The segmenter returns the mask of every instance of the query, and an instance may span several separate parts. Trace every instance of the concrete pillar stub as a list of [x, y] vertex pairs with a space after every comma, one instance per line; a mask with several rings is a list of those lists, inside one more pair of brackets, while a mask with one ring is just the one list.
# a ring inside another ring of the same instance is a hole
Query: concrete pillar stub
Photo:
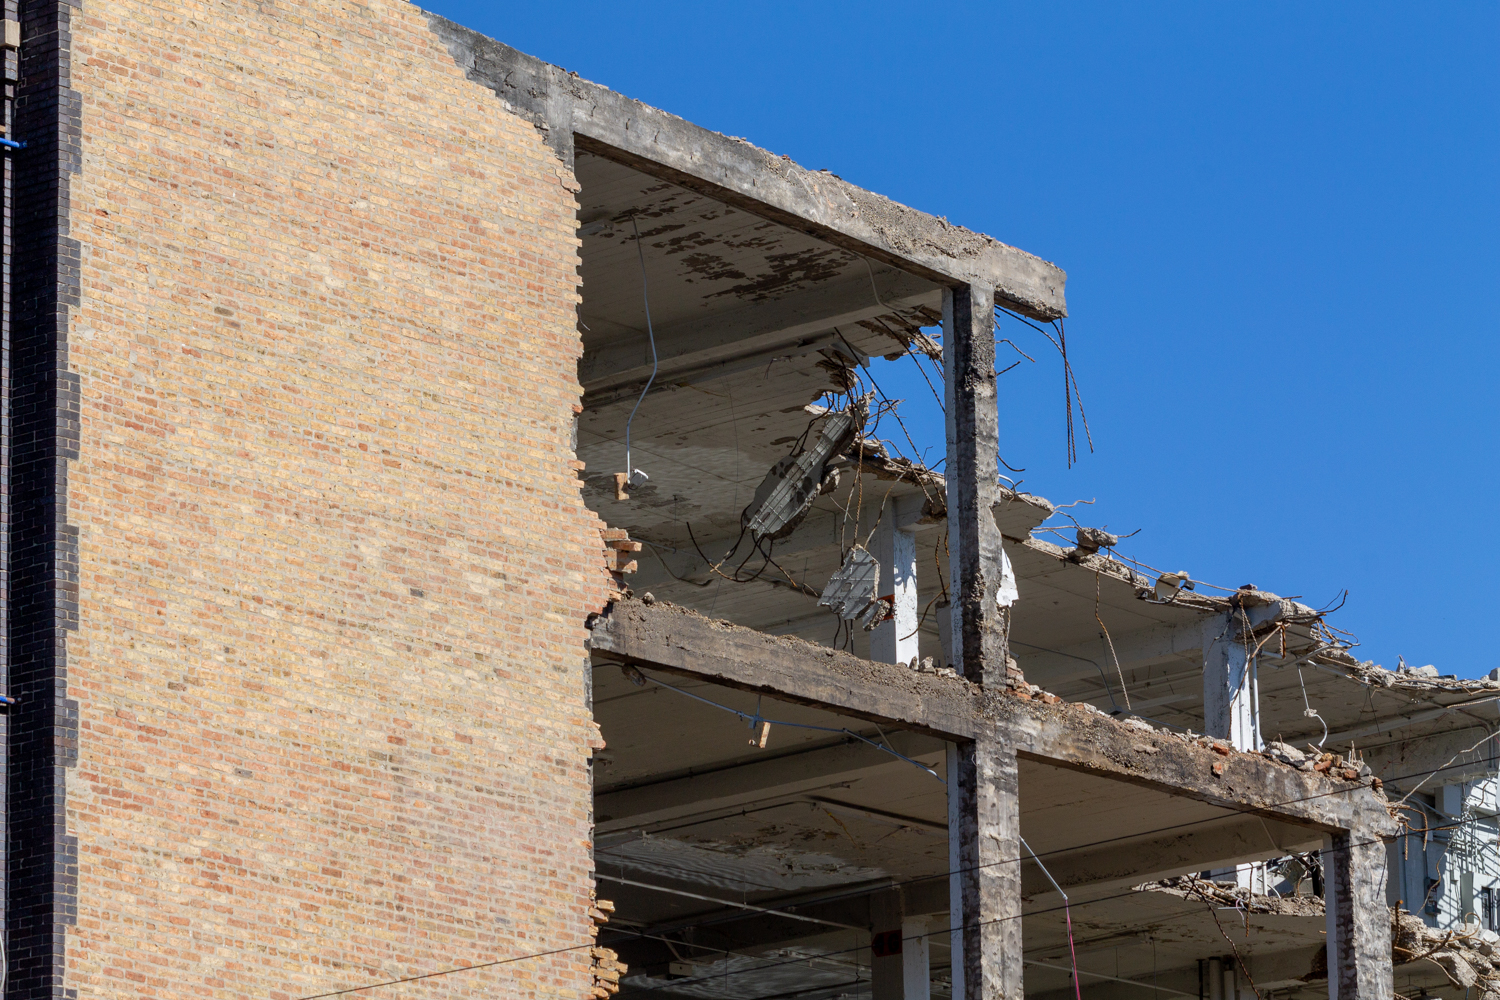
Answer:
[[904, 947], [901, 931], [903, 920], [903, 902], [900, 888], [892, 888], [870, 896], [870, 909], [872, 940], [871, 975], [871, 1000], [903, 1000], [903, 969]]
[[1263, 746], [1259, 727], [1258, 682], [1255, 663], [1248, 655], [1250, 650], [1241, 639], [1241, 627], [1235, 610], [1209, 618], [1203, 625], [1205, 731], [1207, 735], [1224, 740], [1240, 751], [1259, 751]]
[[904, 918], [902, 925], [903, 951], [902, 956], [903, 1000], [930, 1000], [931, 977], [930, 968], [930, 943], [928, 937], [930, 922], [927, 917]]
[[906, 664], [918, 655], [917, 621], [918, 615], [916, 548], [915, 536], [898, 524], [896, 509], [894, 504], [886, 506], [877, 530], [875, 555], [880, 566], [877, 595], [892, 600], [893, 617], [879, 624], [871, 634], [871, 659], [881, 662]]

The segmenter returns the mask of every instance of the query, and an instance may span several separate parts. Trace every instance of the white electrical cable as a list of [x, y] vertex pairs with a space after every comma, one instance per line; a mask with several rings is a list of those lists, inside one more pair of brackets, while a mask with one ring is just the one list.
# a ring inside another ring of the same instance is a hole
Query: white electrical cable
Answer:
[[652, 372], [628, 418], [625, 429], [625, 441], [626, 461], [625, 466], [626, 482], [631, 483], [638, 472], [632, 465], [630, 440], [632, 423], [638, 409], [654, 382], [659, 366], [650, 312], [646, 270], [639, 232], [635, 217], [632, 215], [631, 219], [641, 267], [643, 300], [653, 364]]
[[1329, 735], [1329, 731], [1326, 722], [1317, 711], [1311, 708], [1306, 690], [1300, 665], [1297, 670], [1305, 705], [1304, 717], [1317, 718], [1323, 728], [1323, 737], [1317, 745], [1321, 750]]

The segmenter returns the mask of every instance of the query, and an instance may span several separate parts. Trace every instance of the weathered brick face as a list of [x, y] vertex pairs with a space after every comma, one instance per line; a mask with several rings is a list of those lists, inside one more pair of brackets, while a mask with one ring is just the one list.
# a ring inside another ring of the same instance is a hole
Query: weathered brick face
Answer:
[[[413, 6], [376, 0], [89, 0], [72, 17], [71, 85], [82, 99], [82, 171], [71, 178], [70, 233], [82, 245], [80, 304], [71, 312], [67, 363], [81, 387], [80, 457], [69, 465], [67, 518], [79, 533], [79, 627], [67, 640], [68, 695], [79, 702], [79, 760], [67, 777], [67, 826], [78, 842], [77, 925], [66, 934], [67, 987], [84, 996], [288, 998], [588, 944], [591, 833], [584, 617], [605, 599], [598, 521], [581, 503], [569, 437], [577, 387], [575, 181], [532, 126], [464, 77]], [[400, 997], [582, 997], [590, 984], [588, 948], [402, 985]]]

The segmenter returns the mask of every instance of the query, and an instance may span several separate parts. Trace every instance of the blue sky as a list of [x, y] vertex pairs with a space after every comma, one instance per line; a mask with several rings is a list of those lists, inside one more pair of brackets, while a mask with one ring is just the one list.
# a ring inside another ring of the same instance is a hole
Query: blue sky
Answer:
[[[1250, 583], [1323, 606], [1348, 588], [1349, 601], [1331, 622], [1360, 636], [1360, 655], [1394, 667], [1397, 658], [1475, 677], [1500, 664], [1490, 645], [1500, 484], [1495, 443], [1500, 407], [1492, 383], [1500, 350], [1500, 4], [884, 4], [528, 4], [427, 0], [425, 7], [622, 92], [1056, 261], [1068, 272], [1068, 343], [1097, 450], [1066, 468], [1061, 370], [1049, 344], [1015, 323], [1003, 330], [1035, 358], [1001, 378], [1002, 452], [1028, 489], [1060, 502], [1097, 498], [1079, 519], [1137, 535], [1120, 549], [1148, 563], [1229, 587]], [[904, 397], [913, 432], [942, 448], [940, 415], [909, 363], [877, 370], [888, 394]]]

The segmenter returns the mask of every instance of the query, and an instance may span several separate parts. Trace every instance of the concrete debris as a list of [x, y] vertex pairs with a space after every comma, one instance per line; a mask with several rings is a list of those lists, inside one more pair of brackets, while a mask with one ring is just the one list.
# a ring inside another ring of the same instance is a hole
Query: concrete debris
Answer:
[[920, 659], [914, 656], [908, 665], [916, 673], [925, 673], [943, 677], [956, 677], [957, 673], [953, 668], [937, 666], [933, 657], [928, 656]]
[[894, 613], [894, 605], [889, 599], [881, 598], [871, 602], [859, 616], [859, 623], [864, 631], [872, 631], [881, 623], [893, 617]]
[[1451, 951], [1440, 951], [1432, 954], [1429, 959], [1437, 964], [1449, 977], [1457, 985], [1467, 990], [1473, 986], [1478, 977], [1474, 967], [1459, 954]]
[[1097, 528], [1078, 526], [1076, 533], [1077, 551], [1083, 554], [1095, 554], [1102, 548], [1113, 548], [1120, 540], [1118, 536]]
[[1152, 881], [1135, 887], [1136, 891], [1165, 893], [1187, 899], [1195, 898], [1223, 907], [1247, 910], [1252, 914], [1272, 914], [1288, 916], [1322, 916], [1325, 911], [1323, 898], [1313, 895], [1264, 896], [1252, 893], [1248, 888], [1228, 883], [1222, 883], [1192, 875], [1186, 875]]
[[1271, 758], [1299, 768], [1307, 759], [1307, 755], [1288, 744], [1277, 741], [1268, 741], [1265, 745], [1264, 751], [1265, 755]]
[[1473, 693], [1500, 692], [1500, 680], [1491, 678], [1464, 680], [1452, 675], [1438, 675], [1436, 667], [1402, 670], [1391, 670], [1369, 661], [1359, 661], [1344, 649], [1323, 651], [1313, 658], [1313, 662], [1341, 670], [1352, 679], [1365, 685], [1415, 693], [1430, 692]]
[[1186, 571], [1179, 571], [1175, 573], [1163, 573], [1158, 579], [1154, 587], [1154, 594], [1157, 599], [1164, 602], [1171, 602], [1181, 590], [1195, 590], [1196, 586]]
[[[1282, 742], [1270, 741], [1259, 751], [1261, 755], [1293, 767], [1300, 771], [1310, 771], [1349, 781], [1371, 778], [1372, 770], [1363, 760], [1347, 758], [1339, 754], [1322, 750], [1309, 744], [1310, 753], [1304, 753]], [[1373, 778], [1371, 784], [1377, 791], [1384, 785], [1379, 778]]]
[[901, 350], [883, 356], [886, 360], [895, 361], [912, 352], [922, 353], [938, 363], [942, 363], [942, 350], [940, 345], [923, 331], [923, 327], [935, 327], [941, 325], [941, 311], [918, 305], [883, 316], [858, 321], [857, 325], [871, 332], [888, 336], [900, 345]]
[[[1500, 1000], [1500, 962], [1494, 932], [1475, 930], [1465, 932], [1443, 931], [1429, 926], [1417, 915], [1395, 909], [1391, 910], [1391, 940], [1394, 966], [1415, 966], [1424, 963], [1435, 967], [1454, 989], [1478, 990], [1478, 1000]], [[1184, 898], [1195, 898], [1223, 907], [1245, 910], [1252, 914], [1323, 917], [1325, 911], [1324, 900], [1316, 895], [1265, 896], [1252, 893], [1248, 888], [1188, 875], [1154, 881], [1136, 887], [1137, 891], [1166, 893]], [[1326, 962], [1321, 955], [1303, 981], [1327, 979]]]
[[838, 472], [829, 462], [850, 447], [867, 420], [873, 393], [853, 401], [847, 409], [825, 417], [812, 443], [777, 462], [757, 489], [742, 519], [742, 524], [756, 540], [783, 538], [791, 534], [806, 515], [816, 497], [838, 485]]
[[818, 602], [819, 606], [828, 608], [842, 619], [852, 620], [863, 616], [875, 601], [875, 594], [879, 573], [879, 563], [871, 553], [857, 544], [848, 553], [841, 568], [829, 580]]
[[1442, 931], [1428, 926], [1420, 917], [1403, 911], [1392, 910], [1392, 940], [1393, 962], [1397, 966], [1428, 962], [1440, 969], [1450, 985], [1467, 991], [1477, 986], [1481, 998], [1492, 996], [1500, 997], [1500, 963], [1497, 959], [1494, 934], [1476, 929], [1464, 932]]

